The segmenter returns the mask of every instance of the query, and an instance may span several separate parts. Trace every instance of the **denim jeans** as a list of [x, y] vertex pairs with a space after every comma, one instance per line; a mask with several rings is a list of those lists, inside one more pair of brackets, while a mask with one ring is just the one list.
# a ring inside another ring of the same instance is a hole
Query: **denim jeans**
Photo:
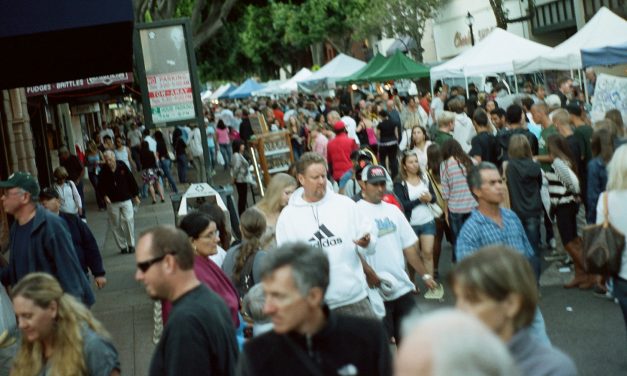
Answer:
[[208, 149], [209, 155], [209, 159], [208, 159], [210, 170], [213, 171], [215, 170], [215, 157], [216, 149], [214, 145], [213, 147], [209, 146]]
[[179, 181], [181, 183], [186, 183], [187, 169], [187, 156], [184, 154], [176, 155], [177, 169]]
[[451, 230], [451, 234], [453, 238], [452, 243], [452, 261], [455, 262], [457, 261], [456, 254], [455, 250], [456, 246], [457, 239], [463, 225], [470, 215], [472, 213], [454, 213], [449, 211], [449, 225]]
[[541, 235], [540, 230], [541, 216], [531, 217], [521, 218], [521, 222], [525, 231], [527, 237], [529, 241], [534, 252], [534, 257], [532, 257], [530, 261], [533, 269], [536, 276], [538, 282], [541, 274], [540, 247]]
[[222, 155], [225, 162], [224, 169], [227, 170], [230, 168], [231, 152], [232, 152], [231, 148], [231, 144], [219, 144], [220, 152]]
[[178, 193], [178, 190], [174, 179], [171, 172], [171, 165], [172, 161], [169, 159], [162, 159], [160, 162], [160, 166], [163, 171], [166, 178], [170, 185], [172, 190], [174, 193]]
[[618, 301], [622, 312], [624, 321], [627, 327], [627, 280], [623, 279], [619, 277], [614, 277], [614, 288], [613, 292], [614, 296]]

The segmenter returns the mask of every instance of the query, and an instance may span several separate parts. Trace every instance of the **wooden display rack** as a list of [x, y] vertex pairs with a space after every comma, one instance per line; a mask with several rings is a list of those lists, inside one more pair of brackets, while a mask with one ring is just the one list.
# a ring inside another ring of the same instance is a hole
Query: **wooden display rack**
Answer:
[[257, 183], [259, 187], [261, 195], [264, 196], [265, 192], [264, 188], [268, 185], [272, 175], [281, 172], [287, 172], [294, 159], [291, 144], [291, 138], [288, 131], [279, 131], [259, 134], [253, 139], [249, 141], [250, 147], [250, 153]]

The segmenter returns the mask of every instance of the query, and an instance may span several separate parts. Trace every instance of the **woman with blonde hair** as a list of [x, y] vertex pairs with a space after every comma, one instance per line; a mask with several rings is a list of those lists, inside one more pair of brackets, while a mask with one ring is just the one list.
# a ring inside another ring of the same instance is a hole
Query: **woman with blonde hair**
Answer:
[[481, 249], [458, 263], [451, 276], [453, 291], [455, 295], [457, 308], [478, 318], [505, 343], [523, 375], [577, 375], [577, 370], [572, 360], [556, 348], [542, 342], [537, 337], [532, 324], [538, 312], [538, 291], [534, 274], [527, 259], [518, 252], [502, 246], [495, 246]]
[[120, 375], [120, 365], [117, 351], [111, 343], [108, 334], [99, 321], [94, 318], [90, 311], [73, 297], [63, 291], [58, 281], [51, 275], [44, 273], [30, 273], [13, 288], [12, 299], [22, 336], [21, 346], [13, 363], [12, 376], [53, 375], [71, 376], [76, 375], [90, 375], [115, 376]]
[[266, 221], [266, 229], [261, 241], [262, 248], [268, 250], [275, 248], [276, 244], [275, 233], [275, 225], [282, 210], [287, 204], [292, 194], [297, 187], [297, 182], [294, 177], [285, 173], [278, 173], [273, 176], [266, 190], [266, 193], [262, 200], [255, 206], [265, 217]]
[[60, 166], [55, 169], [53, 173], [54, 180], [53, 187], [59, 195], [61, 204], [60, 211], [66, 213], [81, 215], [83, 211], [83, 205], [82, 200], [76, 186], [72, 180], [67, 178], [69, 175], [65, 167]]
[[261, 281], [261, 269], [262, 261], [266, 254], [262, 249], [261, 244], [261, 239], [266, 229], [266, 221], [264, 216], [257, 208], [249, 208], [240, 216], [240, 231], [242, 235], [242, 240], [241, 244], [234, 246], [228, 251], [222, 267], [226, 275], [230, 277], [231, 281], [238, 291], [240, 297], [243, 297], [253, 286]]

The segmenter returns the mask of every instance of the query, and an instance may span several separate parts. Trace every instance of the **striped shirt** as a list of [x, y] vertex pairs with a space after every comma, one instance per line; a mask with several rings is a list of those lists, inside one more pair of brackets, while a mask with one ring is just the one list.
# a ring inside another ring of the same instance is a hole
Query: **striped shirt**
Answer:
[[572, 171], [567, 163], [561, 159], [555, 158], [549, 169], [545, 174], [549, 184], [549, 193], [552, 207], [572, 202], [575, 202], [577, 193], [579, 195], [579, 182], [576, 174]]
[[457, 260], [461, 260], [471, 255], [481, 248], [488, 246], [502, 245], [510, 247], [519, 252], [528, 259], [532, 258], [534, 254], [523, 227], [520, 220], [514, 212], [508, 209], [500, 208], [502, 223], [502, 227], [488, 217], [484, 215], [478, 210], [473, 210], [471, 215], [464, 224], [457, 239], [456, 248]]
[[448, 208], [451, 213], [468, 213], [478, 205], [471, 193], [466, 180], [466, 168], [454, 158], [452, 157], [447, 160], [442, 162], [440, 172], [443, 199], [448, 201]]

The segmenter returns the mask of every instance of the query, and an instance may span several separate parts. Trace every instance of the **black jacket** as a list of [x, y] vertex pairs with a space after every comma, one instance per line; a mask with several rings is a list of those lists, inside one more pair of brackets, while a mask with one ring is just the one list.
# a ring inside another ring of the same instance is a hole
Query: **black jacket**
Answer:
[[507, 181], [507, 185], [510, 197], [510, 201], [511, 209], [522, 219], [530, 217], [537, 217], [542, 214], [543, 206], [540, 193], [542, 185], [542, 175], [540, 165], [534, 162], [530, 159], [513, 159], [508, 162], [505, 170]]
[[[320, 331], [311, 337], [307, 337], [294, 333], [278, 334], [273, 331], [264, 334], [246, 343], [243, 351], [240, 355], [236, 374], [241, 376], [256, 375], [288, 375], [292, 376], [317, 374], [310, 371], [312, 363], [320, 368], [318, 374], [327, 375], [345, 374], [337, 371], [356, 369], [357, 373], [345, 373], [350, 374], [381, 376], [391, 375], [391, 357], [387, 337], [380, 321], [351, 316], [336, 315], [325, 308], [327, 323]], [[303, 356], [310, 360], [306, 362]]]
[[121, 202], [131, 199], [139, 194], [139, 190], [137, 184], [133, 175], [124, 162], [118, 161], [117, 160], [115, 172], [114, 172], [107, 166], [103, 167], [98, 176], [98, 188], [102, 196], [106, 196], [113, 202]]
[[[419, 198], [414, 200], [410, 200], [408, 191], [407, 184], [403, 179], [399, 182], [394, 182], [394, 192], [403, 207], [404, 213], [408, 221], [411, 219], [411, 215], [414, 208], [422, 203]], [[437, 199], [436, 195], [431, 183], [427, 181], [429, 192], [432, 197], [430, 203], [435, 203]]]

